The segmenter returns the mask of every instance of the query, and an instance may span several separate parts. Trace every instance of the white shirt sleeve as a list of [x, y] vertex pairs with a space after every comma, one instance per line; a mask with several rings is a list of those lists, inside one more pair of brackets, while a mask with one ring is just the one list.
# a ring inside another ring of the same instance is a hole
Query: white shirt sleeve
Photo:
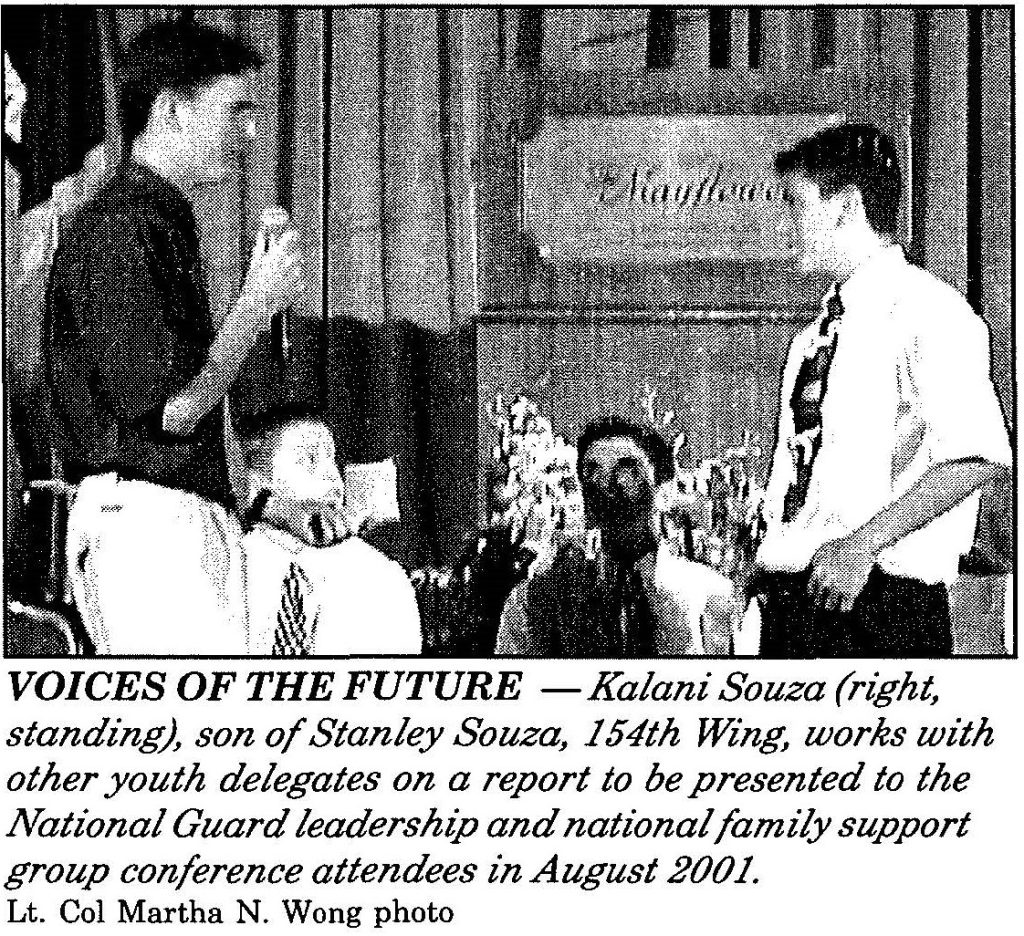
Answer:
[[317, 558], [324, 561], [317, 567], [322, 609], [321, 630], [317, 642], [317, 654], [397, 654], [414, 655], [423, 652], [419, 613], [414, 590], [401, 566], [358, 537], [351, 537], [341, 543], [314, 551]]
[[527, 610], [529, 579], [526, 579], [516, 585], [508, 597], [502, 612], [496, 641], [495, 656], [530, 655], [534, 652], [529, 628]]
[[923, 444], [927, 445], [933, 464], [966, 459], [980, 459], [995, 464], [1011, 466], [1012, 457], [1004, 419], [990, 375], [990, 354], [988, 330], [983, 320], [963, 302], [958, 307], [928, 310], [914, 314], [906, 333], [905, 359], [917, 413], [923, 425]]
[[649, 595], [658, 624], [655, 636], [656, 655], [700, 655], [718, 650], [705, 644], [705, 628], [710, 628], [716, 641], [720, 643], [722, 618], [719, 612], [723, 604], [731, 600], [733, 592], [732, 582], [728, 578], [709, 567], [672, 554], [663, 543], [657, 553], [654, 586]]

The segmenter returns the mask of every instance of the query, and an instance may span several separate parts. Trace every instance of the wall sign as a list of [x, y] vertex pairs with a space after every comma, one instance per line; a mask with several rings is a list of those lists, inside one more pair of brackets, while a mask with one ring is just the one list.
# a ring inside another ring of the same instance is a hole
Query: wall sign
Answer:
[[692, 115], [670, 116], [549, 117], [540, 132], [523, 146], [523, 224], [556, 267], [594, 261], [644, 265], [694, 261], [780, 262], [792, 255], [792, 229], [781, 182], [772, 170], [773, 154], [828, 125], [844, 121], [842, 115], [809, 115]]

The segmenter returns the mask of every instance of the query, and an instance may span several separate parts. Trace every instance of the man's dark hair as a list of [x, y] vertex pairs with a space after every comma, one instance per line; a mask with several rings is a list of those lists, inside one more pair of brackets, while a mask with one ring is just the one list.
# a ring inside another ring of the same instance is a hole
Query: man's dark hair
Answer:
[[799, 173], [816, 183], [823, 198], [830, 198], [847, 187], [854, 186], [860, 191], [867, 219], [876, 233], [893, 237], [896, 232], [901, 189], [901, 174], [898, 157], [891, 139], [875, 127], [867, 124], [845, 124], [824, 129], [777, 155], [774, 162], [776, 172], [782, 176]]
[[577, 476], [583, 481], [583, 467], [587, 451], [598, 441], [611, 438], [629, 438], [644, 452], [650, 461], [654, 470], [656, 484], [661, 484], [671, 479], [675, 475], [671, 448], [661, 435], [652, 428], [646, 428], [620, 417], [610, 416], [590, 423], [579, 436], [577, 443]]
[[263, 58], [247, 44], [216, 29], [187, 20], [158, 22], [146, 27], [122, 49], [118, 63], [120, 113], [125, 141], [130, 145], [144, 129], [157, 96], [165, 89], [188, 98], [225, 76], [237, 76], [262, 66]]

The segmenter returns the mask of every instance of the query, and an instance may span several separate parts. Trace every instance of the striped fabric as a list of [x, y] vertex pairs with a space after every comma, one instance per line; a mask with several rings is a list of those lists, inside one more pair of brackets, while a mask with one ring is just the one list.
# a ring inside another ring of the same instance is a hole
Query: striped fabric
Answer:
[[788, 522], [795, 518], [804, 505], [810, 485], [811, 473], [822, 440], [822, 404], [827, 389], [828, 375], [836, 349], [838, 336], [835, 328], [844, 310], [837, 290], [827, 298], [825, 305], [826, 314], [820, 322], [819, 336], [812, 353], [803, 360], [790, 400], [793, 412], [795, 436], [791, 443], [794, 458], [795, 478], [785, 496], [783, 522]]
[[281, 606], [277, 614], [277, 621], [273, 637], [272, 655], [276, 657], [309, 657], [314, 649], [319, 616], [317, 612], [310, 613], [311, 599], [311, 586], [300, 566], [292, 562], [282, 584]]

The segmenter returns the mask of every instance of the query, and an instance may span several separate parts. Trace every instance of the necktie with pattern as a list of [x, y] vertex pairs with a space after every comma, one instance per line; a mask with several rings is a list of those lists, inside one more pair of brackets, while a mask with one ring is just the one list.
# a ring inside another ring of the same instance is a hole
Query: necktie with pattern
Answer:
[[282, 582], [282, 600], [273, 637], [272, 657], [308, 657], [313, 649], [319, 616], [314, 614], [311, 621], [308, 607], [311, 589], [309, 581], [300, 567], [295, 563], [291, 563], [288, 574]]
[[821, 445], [822, 435], [822, 404], [826, 392], [829, 373], [836, 349], [838, 336], [835, 327], [844, 311], [837, 288], [826, 300], [825, 309], [826, 313], [819, 326], [819, 338], [813, 353], [805, 357], [796, 379], [790, 401], [793, 413], [795, 437], [791, 443], [795, 475], [784, 500], [783, 523], [794, 519], [804, 505], [808, 493], [813, 465]]
[[653, 656], [653, 635], [655, 628], [654, 615], [644, 587], [642, 575], [636, 565], [623, 565], [617, 573], [615, 587], [616, 596], [614, 604], [617, 605], [622, 644], [622, 656], [627, 657]]

